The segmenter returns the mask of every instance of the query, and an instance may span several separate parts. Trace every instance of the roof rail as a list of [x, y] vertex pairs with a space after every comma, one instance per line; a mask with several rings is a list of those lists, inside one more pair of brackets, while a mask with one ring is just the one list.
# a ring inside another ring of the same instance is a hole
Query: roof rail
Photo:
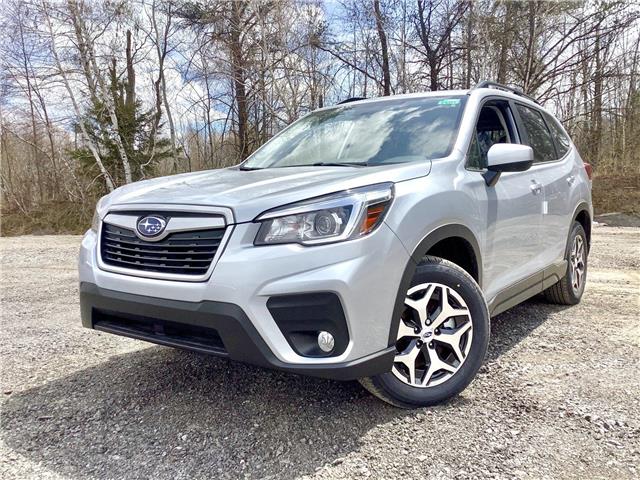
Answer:
[[337, 103], [337, 105], [340, 105], [348, 103], [357, 101], [364, 100], [367, 98], [365, 97], [351, 97]]
[[486, 88], [492, 88], [499, 89], [510, 92], [528, 99], [535, 103], [540, 105], [539, 101], [533, 97], [524, 93], [518, 88], [505, 85], [495, 82], [486, 80], [480, 82], [473, 87], [473, 89]]

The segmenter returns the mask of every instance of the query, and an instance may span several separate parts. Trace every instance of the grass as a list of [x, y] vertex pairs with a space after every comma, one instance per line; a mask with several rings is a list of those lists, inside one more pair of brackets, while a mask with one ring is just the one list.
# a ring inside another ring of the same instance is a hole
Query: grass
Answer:
[[67, 202], [53, 202], [41, 206], [27, 215], [19, 211], [2, 211], [0, 232], [1, 236], [14, 236], [31, 234], [35, 235], [58, 234], [82, 234], [89, 228], [93, 212], [92, 208], [84, 208], [78, 204]]
[[594, 175], [592, 192], [595, 214], [614, 213], [612, 212], [640, 215], [640, 173], [625, 175]]

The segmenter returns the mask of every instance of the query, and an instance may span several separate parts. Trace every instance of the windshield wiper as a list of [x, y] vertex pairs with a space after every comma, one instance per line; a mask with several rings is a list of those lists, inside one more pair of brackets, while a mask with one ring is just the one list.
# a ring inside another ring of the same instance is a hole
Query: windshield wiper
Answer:
[[317, 162], [310, 165], [313, 166], [345, 166], [347, 167], [352, 166], [356, 166], [365, 167], [369, 165], [368, 162]]
[[[281, 167], [270, 167], [273, 168], [285, 168], [298, 167], [321, 166], [332, 166], [355, 167], [365, 167], [370, 165], [366, 162], [318, 162], [311, 164], [301, 164], [285, 165]], [[260, 170], [269, 167], [246, 167], [240, 166], [238, 170], [247, 171]]]

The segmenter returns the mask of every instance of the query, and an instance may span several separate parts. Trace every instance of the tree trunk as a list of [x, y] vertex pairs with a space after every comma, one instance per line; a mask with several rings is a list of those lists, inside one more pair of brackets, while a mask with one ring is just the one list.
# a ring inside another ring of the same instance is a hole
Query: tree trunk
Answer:
[[465, 88], [469, 89], [471, 86], [472, 56], [473, 28], [474, 28], [473, 21], [473, 2], [470, 2], [469, 6], [467, 28], [466, 47], [465, 51], [466, 63], [465, 84]]
[[88, 64], [99, 88], [103, 100], [108, 112], [113, 132], [113, 139], [115, 143], [122, 163], [125, 179], [125, 183], [131, 183], [133, 180], [129, 159], [125, 148], [116, 113], [114, 100], [113, 96], [100, 72], [94, 53], [93, 46], [90, 42], [82, 18], [82, 12], [79, 13], [77, 3], [73, 0], [68, 0], [68, 7], [75, 24], [77, 24], [76, 33], [80, 35], [78, 43], [83, 43], [87, 46], [85, 54], [89, 57], [81, 61]]
[[430, 91], [437, 91], [439, 88], [439, 84], [438, 80], [439, 74], [439, 67], [438, 62], [434, 54], [430, 54], [428, 58], [428, 62], [430, 71]]
[[127, 81], [125, 85], [125, 104], [128, 108], [135, 109], [135, 71], [133, 63], [132, 50], [132, 41], [131, 30], [126, 30], [126, 59]]
[[508, 0], [506, 3], [504, 18], [502, 24], [502, 30], [500, 46], [499, 61], [498, 67], [497, 82], [504, 84], [507, 82], [507, 72], [508, 50], [511, 44], [511, 29], [510, 25], [513, 20], [513, 15], [514, 2]]
[[38, 188], [40, 203], [45, 199], [43, 183], [43, 176], [40, 162], [39, 147], [39, 142], [36, 121], [32, 85], [31, 72], [29, 68], [28, 55], [26, 49], [22, 19], [20, 19], [19, 24], [20, 43], [24, 72], [24, 76], [27, 88], [26, 90], [29, 103], [30, 113], [30, 120], [33, 138], [33, 159], [36, 169], [36, 181]]
[[77, 120], [86, 143], [93, 156], [97, 166], [103, 177], [108, 191], [110, 192], [116, 189], [114, 183], [109, 173], [106, 169], [96, 147], [88, 133], [84, 124], [79, 106], [76, 100], [75, 96], [62, 65], [59, 57], [57, 51], [53, 29], [47, 6], [47, 0], [43, 0], [42, 3], [51, 43], [51, 48], [52, 54], [66, 90], [69, 95]]
[[237, 149], [240, 160], [244, 160], [248, 152], [248, 113], [245, 80], [245, 75], [243, 51], [241, 37], [241, 28], [240, 7], [239, 2], [231, 2], [232, 16], [231, 23], [230, 44], [234, 89], [235, 101], [237, 110], [238, 142]]
[[173, 173], [177, 173], [178, 169], [178, 164], [175, 127], [167, 95], [166, 82], [164, 71], [164, 65], [167, 54], [169, 32], [171, 28], [171, 8], [168, 9], [166, 14], [167, 18], [162, 37], [156, 20], [156, 2], [154, 1], [151, 7], [152, 21], [152, 26], [154, 30], [155, 36], [156, 51], [158, 59], [158, 78], [154, 83], [156, 98], [156, 114], [153, 126], [153, 145], [155, 148], [155, 140], [161, 116], [161, 107], [163, 103], [169, 125], [171, 141], [172, 160], [173, 164], [172, 167]]
[[535, 56], [536, 34], [536, 6], [535, 2], [529, 2], [528, 7], [528, 34], [526, 50], [526, 64], [522, 88], [523, 88], [524, 93], [533, 93], [531, 90], [533, 75]]
[[594, 92], [591, 124], [593, 127], [591, 138], [592, 144], [592, 153], [595, 167], [600, 161], [600, 153], [602, 130], [602, 105], [603, 83], [603, 69], [600, 27], [598, 24], [595, 33], [595, 42], [594, 46], [595, 62], [595, 69], [593, 77]]
[[374, 0], [374, 8], [376, 24], [381, 49], [382, 61], [382, 70], [383, 76], [382, 83], [384, 96], [389, 96], [391, 93], [391, 80], [389, 64], [389, 58], [387, 38], [384, 28], [379, 0]]

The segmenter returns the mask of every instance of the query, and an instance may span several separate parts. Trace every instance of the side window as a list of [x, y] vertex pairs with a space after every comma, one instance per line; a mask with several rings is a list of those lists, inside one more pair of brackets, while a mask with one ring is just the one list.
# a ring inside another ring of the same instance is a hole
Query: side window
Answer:
[[504, 113], [508, 107], [506, 103], [498, 102], [489, 102], [482, 107], [478, 120], [475, 131], [472, 137], [467, 157], [467, 168], [477, 170], [481, 170], [487, 167], [487, 154], [492, 145], [499, 143], [513, 143], [512, 136], [513, 128], [509, 125]]
[[560, 125], [559, 121], [550, 115], [545, 113], [545, 118], [550, 129], [554, 140], [555, 141], [557, 153], [559, 158], [563, 157], [568, 151], [570, 147], [570, 140], [569, 138]]
[[486, 159], [483, 161], [482, 157], [479, 150], [478, 145], [477, 135], [474, 131], [471, 141], [467, 157], [467, 168], [475, 170], [481, 170], [487, 166]]
[[523, 105], [517, 104], [517, 110], [527, 131], [529, 139], [529, 144], [532, 148], [534, 153], [534, 163], [553, 161], [559, 157], [557, 157], [552, 137], [540, 112]]

